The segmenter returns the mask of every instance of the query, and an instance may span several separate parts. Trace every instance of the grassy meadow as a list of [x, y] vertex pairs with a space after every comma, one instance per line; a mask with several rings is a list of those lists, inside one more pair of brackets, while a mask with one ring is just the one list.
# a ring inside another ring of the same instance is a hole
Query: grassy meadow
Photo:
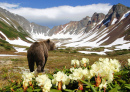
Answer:
[[[45, 67], [45, 72], [49, 73], [53, 73], [53, 70], [54, 72], [56, 68], [63, 70], [62, 69], [64, 68], [62, 67], [70, 68], [71, 66], [71, 60], [76, 59], [81, 60], [83, 58], [88, 58], [90, 61], [90, 65], [92, 64], [100, 58], [100, 57], [105, 58], [110, 58], [119, 60], [122, 65], [123, 67], [123, 65], [127, 65], [127, 61], [129, 57], [130, 60], [130, 53], [128, 53], [129, 51], [130, 52], [128, 49], [127, 52], [127, 53], [120, 54], [113, 54], [115, 55], [111, 54], [116, 52], [109, 53], [109, 55], [105, 55], [89, 54], [84, 54], [76, 52], [80, 49], [75, 49], [69, 48], [65, 49], [60, 49], [53, 51], [49, 51], [49, 55], [48, 60]], [[9, 80], [17, 80], [21, 79], [22, 71], [23, 69], [23, 71], [28, 70], [28, 64], [27, 60], [26, 53], [15, 53], [15, 54], [22, 55], [20, 56], [12, 56], [8, 57], [10, 56], [3, 57], [5, 56], [0, 56], [0, 67], [1, 65], [0, 70], [0, 88], [4, 87], [5, 86], [9, 85], [8, 79]], [[4, 53], [8, 54], [6, 53], [13, 54], [14, 54], [14, 53], [15, 52], [8, 52], [10, 51]], [[36, 66], [35, 67], [36, 69]]]

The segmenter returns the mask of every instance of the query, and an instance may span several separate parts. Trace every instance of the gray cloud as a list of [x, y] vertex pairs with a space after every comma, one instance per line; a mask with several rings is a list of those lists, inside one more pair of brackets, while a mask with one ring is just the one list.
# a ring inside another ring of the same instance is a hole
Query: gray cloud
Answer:
[[6, 9], [9, 10], [9, 11], [22, 16], [24, 17], [31, 22], [35, 22], [36, 23], [44, 26], [48, 26], [50, 27], [59, 25], [67, 23], [70, 21], [78, 21], [82, 19], [87, 16], [90, 16], [90, 18], [93, 14], [95, 12], [107, 14], [108, 10], [113, 6], [107, 3], [107, 4], [100, 3], [98, 4], [87, 5], [83, 6], [74, 6], [76, 7], [70, 6], [61, 6], [48, 8], [42, 9], [33, 8], [25, 7], [20, 7], [20, 4], [13, 4], [3, 3], [5, 4], [0, 3], [0, 5], [1, 7]]

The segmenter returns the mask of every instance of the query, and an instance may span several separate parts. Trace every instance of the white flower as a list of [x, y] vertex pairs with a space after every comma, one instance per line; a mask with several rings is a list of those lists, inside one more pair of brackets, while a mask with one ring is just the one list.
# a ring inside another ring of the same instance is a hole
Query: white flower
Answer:
[[73, 72], [75, 68], [73, 67], [69, 69], [71, 70], [69, 71]]
[[22, 76], [23, 80], [23, 84], [26, 88], [27, 87], [29, 82], [33, 80], [31, 79], [35, 77], [33, 72], [29, 73], [28, 72], [24, 72]]
[[51, 81], [48, 77], [48, 76], [44, 74], [45, 75], [38, 75], [38, 77], [36, 79], [38, 86], [40, 86], [42, 88], [43, 92], [49, 92], [51, 87], [52, 87]]
[[38, 75], [38, 77], [36, 77], [36, 79], [38, 86], [44, 86], [45, 82], [48, 78], [48, 76], [46, 75]]
[[27, 87], [29, 84], [29, 80], [24, 80], [23, 83], [24, 87]]
[[128, 59], [128, 66], [130, 66], [130, 59]]
[[55, 85], [58, 86], [58, 82], [61, 82], [61, 80], [63, 84], [62, 87], [64, 89], [67, 87], [64, 85], [68, 85], [70, 81], [70, 78], [65, 74], [63, 73], [65, 72], [58, 71], [60, 72], [56, 72], [58, 73], [53, 75], [54, 79], [52, 81], [53, 84], [57, 84]]
[[102, 78], [102, 82], [99, 86], [100, 89], [105, 88], [107, 88], [107, 83], [104, 78], [103, 80]]
[[44, 87], [42, 87], [43, 92], [50, 92], [50, 88], [52, 87], [51, 80], [49, 79], [48, 78], [45, 82]]
[[29, 73], [25, 72], [24, 72], [22, 76], [22, 77], [24, 80], [29, 79], [31, 82], [32, 80], [32, 78], [36, 77], [34, 76], [34, 72]]
[[104, 58], [99, 58], [99, 61], [104, 61]]
[[81, 63], [82, 65], [86, 63], [89, 64], [89, 59], [87, 58], [82, 58]]
[[95, 75], [98, 76], [98, 74], [105, 79], [106, 79], [107, 82], [110, 83], [113, 81], [113, 73], [115, 72], [119, 72], [120, 70], [121, 65], [118, 60], [114, 59], [110, 59], [106, 58], [102, 59], [104, 58], [99, 58], [99, 62], [95, 62], [91, 67], [91, 71], [94, 71], [92, 72], [94, 76]]
[[88, 70], [87, 68], [83, 69], [82, 73], [83, 71], [83, 78], [89, 80], [94, 76], [94, 72], [92, 70]]
[[109, 72], [111, 73], [107, 73], [109, 74], [105, 76], [107, 77], [105, 77], [108, 81], [106, 82], [111, 83], [112, 82], [114, 77], [112, 72]]
[[73, 80], [79, 80], [83, 78], [83, 72], [82, 68], [77, 68], [79, 69], [74, 69], [73, 73], [69, 75], [69, 78]]
[[71, 65], [76, 65], [78, 68], [80, 65], [79, 60], [73, 59], [75, 60], [71, 60]]
[[121, 65], [118, 60], [114, 59], [112, 59], [114, 60], [110, 59], [110, 65], [114, 67], [113, 70], [115, 72], [119, 72], [120, 71]]
[[97, 75], [97, 77], [100, 72], [101, 72], [102, 64], [101, 62], [96, 62], [92, 65], [91, 66], [91, 72], [92, 70], [94, 74], [92, 75]]

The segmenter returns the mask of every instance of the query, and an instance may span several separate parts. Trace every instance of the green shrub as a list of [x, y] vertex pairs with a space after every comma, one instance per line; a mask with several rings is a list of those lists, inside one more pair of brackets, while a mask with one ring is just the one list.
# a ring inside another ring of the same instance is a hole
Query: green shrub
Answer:
[[122, 50], [116, 50], [112, 52], [106, 52], [107, 55], [113, 56], [122, 55], [130, 53], [130, 49], [124, 49]]

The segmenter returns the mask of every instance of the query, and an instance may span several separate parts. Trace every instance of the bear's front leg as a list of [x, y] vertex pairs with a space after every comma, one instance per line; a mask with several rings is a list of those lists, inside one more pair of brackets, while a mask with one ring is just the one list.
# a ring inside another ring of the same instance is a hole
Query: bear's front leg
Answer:
[[41, 69], [41, 65], [38, 65], [37, 67], [37, 71], [38, 73], [42, 72]]
[[45, 62], [44, 60], [42, 63], [41, 72], [44, 72]]

